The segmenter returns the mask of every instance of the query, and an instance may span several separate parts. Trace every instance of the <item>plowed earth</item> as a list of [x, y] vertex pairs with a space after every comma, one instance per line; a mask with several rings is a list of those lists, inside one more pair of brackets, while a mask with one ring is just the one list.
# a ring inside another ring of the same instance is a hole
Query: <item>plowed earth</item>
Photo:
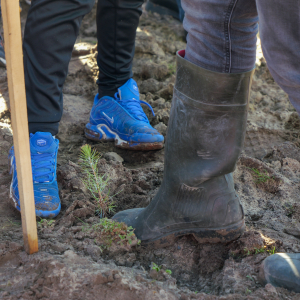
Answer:
[[[80, 147], [87, 143], [102, 154], [98, 167], [100, 172], [110, 175], [109, 187], [111, 194], [115, 194], [116, 211], [130, 208], [147, 206], [162, 183], [164, 151], [134, 152], [115, 148], [114, 143], [98, 143], [87, 140], [83, 132], [97, 89], [95, 82], [97, 78], [95, 9], [85, 17], [70, 63], [68, 76], [64, 88], [64, 113], [57, 137], [60, 141], [57, 172], [63, 210], [52, 225], [39, 226], [39, 253], [29, 256], [24, 252], [20, 215], [10, 206], [9, 197], [10, 176], [7, 167], [7, 156], [12, 140], [6, 73], [4, 69], [0, 70], [0, 233], [0, 299], [147, 299], [255, 300], [300, 299], [299, 295], [270, 285], [261, 286], [258, 280], [258, 271], [261, 263], [271, 252], [300, 252], [300, 194], [300, 157], [299, 120], [285, 93], [279, 88], [270, 75], [258, 44], [258, 56], [251, 94], [247, 132], [245, 146], [234, 173], [235, 186], [245, 210], [247, 230], [238, 240], [228, 244], [198, 244], [191, 235], [178, 238], [172, 246], [160, 249], [148, 249], [141, 246], [123, 247], [117, 244], [105, 249], [99, 247], [95, 242], [92, 235], [82, 231], [82, 222], [91, 227], [98, 221], [95, 211], [95, 204], [82, 183], [82, 175], [78, 166]], [[152, 117], [147, 110], [152, 125], [166, 135], [175, 76], [175, 51], [185, 48], [184, 32], [180, 23], [172, 18], [143, 12], [137, 34], [133, 72], [141, 93], [141, 98], [153, 106], [156, 116]], [[28, 7], [22, 2], [22, 27], [24, 28]], [[159, 272], [152, 269], [153, 263], [162, 267]], [[255, 170], [264, 176], [262, 181]], [[167, 273], [167, 269], [172, 271], [171, 275]]]

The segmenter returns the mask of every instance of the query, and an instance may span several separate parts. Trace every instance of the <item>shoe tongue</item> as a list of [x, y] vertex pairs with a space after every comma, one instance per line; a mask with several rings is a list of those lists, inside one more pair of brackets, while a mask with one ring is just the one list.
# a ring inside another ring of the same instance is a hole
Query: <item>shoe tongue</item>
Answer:
[[118, 89], [118, 93], [120, 100], [128, 100], [130, 99], [139, 100], [139, 92], [138, 87], [136, 83], [133, 79], [129, 79], [125, 84]]
[[[31, 134], [30, 137], [30, 148], [31, 154], [50, 154], [54, 153], [57, 149], [57, 143], [56, 143], [54, 138], [51, 133], [45, 132], [36, 132], [35, 134]], [[35, 168], [34, 172], [36, 177], [34, 177], [34, 182], [48, 182], [52, 181], [55, 176], [55, 170], [51, 171], [48, 167], [39, 167], [39, 163], [37, 163], [36, 165], [35, 163]], [[45, 158], [47, 162], [51, 163], [51, 157]], [[38, 175], [46, 172], [49, 174], [42, 175], [40, 176]]]
[[31, 135], [30, 140], [30, 148], [32, 153], [51, 153], [54, 151], [55, 151], [56, 146], [54, 141], [55, 141], [51, 133], [45, 132], [37, 132], [33, 135]]

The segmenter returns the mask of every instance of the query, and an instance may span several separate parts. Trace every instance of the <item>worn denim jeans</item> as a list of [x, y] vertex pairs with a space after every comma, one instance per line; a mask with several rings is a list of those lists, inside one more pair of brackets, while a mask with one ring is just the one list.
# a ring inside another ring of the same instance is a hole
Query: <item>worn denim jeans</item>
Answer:
[[183, 24], [188, 33], [186, 53], [186, 59], [206, 69], [218, 72], [233, 73], [245, 72], [250, 70], [255, 66], [256, 46], [256, 36], [258, 32], [258, 20], [263, 52], [270, 72], [277, 83], [289, 96], [291, 102], [300, 115], [300, 0], [182, 0], [182, 6], [185, 12], [185, 18]]
[[182, 9], [181, 0], [176, 0], [178, 6], [179, 14], [179, 20], [182, 22], [184, 18], [184, 10]]

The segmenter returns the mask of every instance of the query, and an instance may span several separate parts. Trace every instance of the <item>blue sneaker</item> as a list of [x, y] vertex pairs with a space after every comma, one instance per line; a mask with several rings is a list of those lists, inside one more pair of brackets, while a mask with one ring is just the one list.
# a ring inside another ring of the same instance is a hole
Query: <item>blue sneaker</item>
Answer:
[[146, 104], [151, 110], [154, 116], [153, 108], [147, 103], [139, 99], [139, 93], [137, 85], [133, 79], [129, 79], [124, 85], [119, 88], [114, 98], [107, 96], [98, 99], [98, 95], [96, 95], [90, 115], [90, 122], [86, 125], [85, 132], [86, 138], [97, 141], [115, 141], [115, 145], [120, 148], [135, 150], [154, 150], [163, 148], [164, 137], [150, 125], [149, 121], [142, 108], [141, 103]]
[[[57, 216], [61, 209], [61, 207], [56, 176], [57, 153], [59, 146], [59, 141], [50, 134], [52, 133], [38, 132], [34, 134], [30, 134], [30, 141], [31, 159], [33, 179], [35, 204], [36, 210], [36, 215], [42, 218], [53, 218]], [[9, 152], [10, 172], [12, 175], [12, 180], [10, 188], [10, 196], [16, 209], [20, 212], [20, 205], [16, 164], [14, 153], [14, 148], [12, 147]]]

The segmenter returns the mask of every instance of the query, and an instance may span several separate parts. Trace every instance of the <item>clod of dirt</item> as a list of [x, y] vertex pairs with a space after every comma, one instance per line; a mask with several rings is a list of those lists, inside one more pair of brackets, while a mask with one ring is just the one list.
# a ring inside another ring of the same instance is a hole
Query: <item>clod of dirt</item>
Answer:
[[105, 158], [110, 161], [111, 160], [116, 161], [122, 163], [124, 160], [121, 156], [114, 152], [108, 152], [104, 154], [104, 158]]
[[72, 225], [76, 222], [83, 220], [87, 218], [95, 215], [96, 206], [88, 200], [82, 194], [81, 200], [75, 200], [69, 208], [67, 209], [63, 219], [61, 219], [61, 224], [62, 224], [67, 227]]
[[256, 249], [260, 249], [264, 248], [264, 240], [260, 233], [256, 231], [246, 231], [238, 240], [233, 242], [231, 245], [231, 254], [235, 256], [240, 255], [249, 255], [255, 252]]

